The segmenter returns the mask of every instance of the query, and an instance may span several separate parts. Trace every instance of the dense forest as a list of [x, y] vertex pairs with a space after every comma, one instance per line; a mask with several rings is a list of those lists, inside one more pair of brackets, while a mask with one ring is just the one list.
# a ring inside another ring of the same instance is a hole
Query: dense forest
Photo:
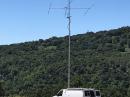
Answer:
[[[39, 41], [35, 41], [15, 44], [7, 45], [1, 45], [0, 48], [0, 96], [4, 95], [9, 96], [33, 97], [51, 97], [56, 94], [59, 90], [63, 88], [67, 88], [67, 76], [68, 44], [68, 36], [63, 37], [53, 37], [49, 39], [44, 40], [39, 38]], [[114, 29], [107, 31], [91, 32], [87, 32], [84, 34], [75, 35], [71, 36], [71, 87], [76, 87], [93, 88], [100, 89], [103, 97], [130, 97], [130, 27], [121, 27], [123, 28]]]

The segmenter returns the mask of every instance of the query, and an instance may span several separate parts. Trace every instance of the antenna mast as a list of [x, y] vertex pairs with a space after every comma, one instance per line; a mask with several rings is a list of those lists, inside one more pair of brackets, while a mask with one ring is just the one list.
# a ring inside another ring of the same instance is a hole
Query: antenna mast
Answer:
[[70, 72], [71, 70], [70, 69], [71, 65], [70, 60], [71, 57], [70, 56], [71, 47], [70, 49], [71, 39], [71, 11], [72, 9], [75, 10], [86, 10], [85, 15], [93, 6], [92, 4], [89, 8], [71, 8], [71, 2], [73, 1], [69, 0], [68, 1], [68, 3], [66, 7], [60, 8], [51, 8], [51, 5], [50, 6], [48, 13], [50, 12], [50, 9], [58, 9], [65, 10], [65, 13], [67, 11], [68, 27], [68, 30], [69, 34], [68, 39], [69, 37], [68, 41], [69, 39], [68, 46], [68, 88], [70, 88], [70, 77], [71, 79]]
[[70, 14], [71, 16], [70, 12], [71, 14], [70, 10], [71, 11], [70, 7], [71, 9], [71, 5], [70, 2], [71, 4], [70, 0], [68, 0], [68, 16], [67, 16], [69, 23], [68, 24], [69, 38], [69, 42], [68, 55], [68, 88], [70, 88], [70, 65], [71, 67], [70, 60], [70, 43], [71, 29], [71, 18]]

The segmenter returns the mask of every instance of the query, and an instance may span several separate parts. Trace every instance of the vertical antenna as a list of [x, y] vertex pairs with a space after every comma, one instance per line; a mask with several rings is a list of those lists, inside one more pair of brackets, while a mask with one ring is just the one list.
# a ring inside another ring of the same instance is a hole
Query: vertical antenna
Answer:
[[75, 8], [71, 8], [71, 0], [68, 0], [68, 5], [66, 7], [60, 8], [51, 8], [51, 4], [49, 8], [48, 15], [50, 13], [50, 9], [58, 9], [65, 10], [65, 14], [67, 10], [67, 12], [68, 26], [68, 30], [69, 34], [68, 39], [69, 43], [68, 41], [68, 88], [70, 88], [70, 80], [71, 78], [70, 73], [71, 69], [70, 71], [71, 64], [70, 61], [71, 55], [70, 57], [71, 46], [70, 48], [71, 42], [71, 11], [72, 9], [75, 10], [87, 10], [87, 11], [85, 14], [89, 11], [88, 10], [89, 10], [93, 7], [92, 6], [88, 8]]

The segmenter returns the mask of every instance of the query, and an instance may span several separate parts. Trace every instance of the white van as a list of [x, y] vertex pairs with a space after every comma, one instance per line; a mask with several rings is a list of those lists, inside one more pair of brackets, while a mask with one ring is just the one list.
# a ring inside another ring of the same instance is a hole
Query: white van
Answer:
[[63, 89], [58, 92], [56, 96], [52, 96], [55, 97], [101, 97], [100, 91], [98, 90], [87, 88], [70, 88], [66, 89]]

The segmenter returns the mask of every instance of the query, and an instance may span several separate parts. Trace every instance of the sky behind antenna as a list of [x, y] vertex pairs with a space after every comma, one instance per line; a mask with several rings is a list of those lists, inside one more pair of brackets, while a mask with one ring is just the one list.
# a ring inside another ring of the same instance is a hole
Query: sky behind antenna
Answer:
[[[1, 11], [0, 20], [0, 45], [7, 44], [22, 42], [27, 41], [37, 40], [43, 38], [41, 39], [46, 39], [53, 36], [63, 36], [68, 34], [67, 25], [67, 21], [63, 10], [51, 10], [50, 14], [48, 15], [49, 4], [52, 3], [52, 7], [56, 7], [60, 8], [61, 7], [65, 7], [67, 3], [66, 0], [0, 0], [0, 13]], [[111, 29], [116, 28], [123, 26], [129, 26], [130, 24], [129, 17], [130, 19], [130, 14], [129, 12], [130, 8], [129, 3], [130, 5], [130, 0], [73, 0], [72, 5], [72, 7], [90, 7], [94, 3], [94, 7], [84, 16], [84, 10], [75, 10], [71, 12], [72, 18], [72, 34], [75, 34], [84, 33], [88, 31], [95, 31]]]

